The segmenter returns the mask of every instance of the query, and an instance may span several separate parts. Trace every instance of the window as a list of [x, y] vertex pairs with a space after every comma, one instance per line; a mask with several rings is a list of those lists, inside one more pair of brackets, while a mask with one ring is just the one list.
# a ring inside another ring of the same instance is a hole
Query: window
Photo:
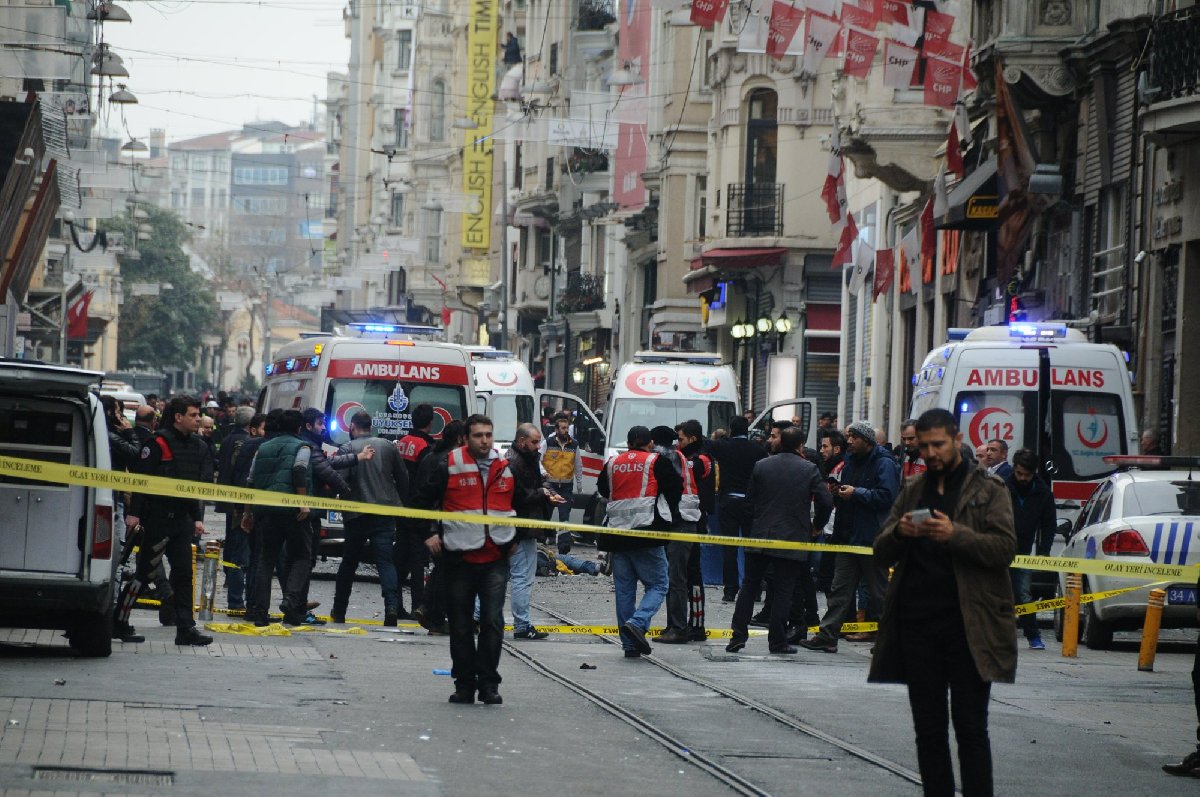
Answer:
[[426, 208], [425, 243], [425, 260], [427, 264], [437, 264], [440, 260], [441, 226], [443, 210], [439, 207]]
[[408, 148], [409, 133], [408, 126], [408, 109], [395, 109], [394, 112], [393, 122], [395, 135], [395, 145], [397, 149], [403, 150]]
[[233, 181], [237, 185], [288, 185], [288, 167], [235, 167]]
[[287, 198], [257, 197], [236, 197], [233, 202], [233, 211], [238, 214], [265, 215], [280, 215], [287, 212]]
[[445, 137], [445, 111], [446, 89], [444, 81], [436, 79], [431, 86], [430, 97], [429, 136], [431, 141], [443, 141]]
[[550, 46], [549, 61], [549, 73], [552, 77], [558, 74], [558, 43], [552, 43]]
[[190, 205], [194, 208], [205, 208], [205, 188], [191, 188], [191, 200]]
[[210, 169], [210, 159], [206, 154], [204, 156], [192, 156], [190, 159], [189, 166], [192, 171], [202, 171]]
[[777, 95], [775, 91], [767, 89], [757, 89], [750, 93], [748, 101], [749, 118], [748, 122], [745, 173], [745, 183], [772, 184], [776, 182], [777, 145]]
[[411, 29], [397, 30], [397, 61], [396, 66], [399, 71], [409, 71], [411, 68], [412, 56], [412, 41], [413, 33]]
[[707, 197], [707, 175], [697, 175], [695, 183], [695, 212], [696, 216], [694, 226], [695, 237], [702, 241], [706, 235]]
[[[666, 399], [619, 399], [614, 402], [611, 429], [628, 429], [636, 425], [646, 425], [650, 428], [663, 425], [673, 428], [687, 419], [693, 418], [701, 421], [706, 437], [713, 429], [728, 428], [729, 422], [735, 414], [734, 402]], [[624, 449], [624, 440], [613, 440], [614, 444], [620, 444]]]
[[[325, 410], [328, 419], [327, 434], [333, 445], [340, 445], [350, 440], [346, 430], [355, 412], [365, 411], [372, 415], [372, 433], [390, 439], [396, 439], [404, 436], [412, 428], [411, 409], [422, 403], [428, 403], [445, 412], [435, 412], [431, 433], [439, 436], [444, 425], [443, 418], [465, 418], [467, 413], [465, 390], [460, 385], [403, 381], [398, 382], [393, 379], [334, 379], [330, 384]], [[403, 406], [404, 410], [395, 410], [396, 406]]]
[[217, 188], [215, 194], [213, 206], [218, 208], [222, 208], [226, 206], [227, 192], [225, 188]]
[[712, 56], [713, 45], [711, 37], [707, 37], [704, 42], [702, 74], [702, 84], [704, 88], [711, 88], [714, 80], [715, 61]]
[[391, 193], [390, 214], [390, 223], [393, 228], [402, 228], [403, 224], [405, 200], [405, 194], [395, 191]]

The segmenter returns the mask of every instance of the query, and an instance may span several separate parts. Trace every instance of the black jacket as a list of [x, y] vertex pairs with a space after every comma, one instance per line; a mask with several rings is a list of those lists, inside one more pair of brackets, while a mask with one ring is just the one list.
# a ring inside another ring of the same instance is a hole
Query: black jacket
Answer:
[[[551, 512], [551, 504], [544, 490], [545, 478], [540, 469], [536, 452], [532, 458], [521, 455], [514, 447], [508, 453], [510, 469], [514, 477], [515, 487], [512, 504], [517, 516], [521, 518], [544, 520], [549, 519]], [[538, 529], [517, 527], [517, 539], [534, 539], [540, 537], [544, 532]]]
[[748, 487], [751, 472], [756, 462], [766, 457], [767, 453], [763, 447], [744, 436], [740, 436], [711, 441], [707, 444], [709, 453], [713, 455], [719, 466], [721, 476], [719, 490], [719, 495], [739, 494], [744, 495]]
[[[211, 450], [207, 443], [197, 434], [182, 435], [172, 426], [167, 426], [155, 435], [166, 441], [171, 457], [167, 459], [156, 439], [152, 438], [143, 445], [135, 469], [137, 473], [212, 484], [214, 469]], [[193, 521], [202, 521], [204, 516], [203, 501], [197, 500], [134, 493], [128, 513], [136, 517], [165, 514], [169, 512], [186, 513]]]
[[[814, 528], [822, 529], [832, 513], [833, 499], [818, 467], [803, 457], [793, 452], [785, 452], [771, 456], [756, 463], [751, 475], [746, 499], [753, 505], [753, 535], [760, 538], [798, 542], [812, 542]], [[781, 558], [807, 559], [808, 551], [788, 549], [762, 549], [762, 553]], [[817, 511], [812, 517], [813, 506]]]
[[[234, 456], [251, 436], [244, 428], [236, 427], [223, 438], [217, 457], [216, 480], [218, 484], [235, 485], [232, 481]], [[232, 511], [231, 505], [224, 503], [217, 503], [216, 507], [217, 511], [227, 513]], [[240, 485], [235, 486], [244, 486], [245, 482]]]
[[[696, 483], [700, 504], [701, 511], [705, 514], [711, 514], [715, 509], [715, 496], [719, 478], [719, 468], [714, 457], [706, 451], [704, 441], [701, 440], [679, 450], [687, 458], [692, 467], [692, 472]], [[707, 530], [701, 527], [701, 533]]]
[[[664, 456], [658, 456], [654, 462], [653, 471], [658, 487], [658, 494], [666, 497], [671, 516], [663, 518], [655, 507], [655, 519], [648, 528], [654, 530], [670, 530], [680, 522], [678, 508], [683, 488], [682, 478], [668, 458]], [[665, 546], [665, 541], [621, 535], [598, 534], [597, 539], [597, 549], [604, 551], [626, 551]], [[607, 499], [611, 493], [607, 462], [597, 478], [597, 493]]]
[[112, 469], [122, 471], [135, 469], [139, 458], [141, 447], [134, 436], [132, 429], [114, 429], [110, 427], [108, 431], [108, 438]]
[[1028, 555], [1033, 552], [1036, 544], [1036, 554], [1040, 556], [1049, 556], [1057, 524], [1055, 501], [1050, 488], [1036, 475], [1027, 490], [1022, 490], [1011, 474], [1004, 480], [1012, 499], [1018, 555]]
[[321, 439], [306, 429], [301, 431], [300, 437], [313, 448], [311, 462], [315, 490], [319, 496], [328, 497], [335, 495], [349, 495], [351, 491], [349, 484], [336, 470], [348, 468], [357, 461], [357, 454], [349, 453], [329, 458], [324, 452]]

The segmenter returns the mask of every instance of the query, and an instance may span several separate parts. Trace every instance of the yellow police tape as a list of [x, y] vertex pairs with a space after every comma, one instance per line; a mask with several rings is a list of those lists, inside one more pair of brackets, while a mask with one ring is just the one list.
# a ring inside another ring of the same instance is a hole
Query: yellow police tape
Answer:
[[[268, 506], [370, 514], [436, 521], [454, 521], [485, 525], [497, 523], [494, 516], [415, 509], [266, 491], [46, 462], [0, 455], [0, 474], [54, 483], [114, 489], [175, 498]], [[871, 555], [871, 547], [748, 538], [694, 533], [615, 528], [518, 518], [504, 518], [505, 525], [556, 531], [573, 531], [663, 540], [770, 549], [808, 550]], [[1091, 560], [1060, 557], [1016, 556], [1010, 566], [1024, 569], [1057, 572], [1067, 571], [1121, 578], [1163, 578], [1191, 582], [1196, 580], [1200, 565], [1175, 565]]]

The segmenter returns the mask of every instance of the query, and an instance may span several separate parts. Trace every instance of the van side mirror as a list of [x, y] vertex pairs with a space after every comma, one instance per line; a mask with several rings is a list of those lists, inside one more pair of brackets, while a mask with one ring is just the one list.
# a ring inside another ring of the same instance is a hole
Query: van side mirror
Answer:
[[1059, 535], [1069, 539], [1072, 534], [1073, 524], [1068, 520], [1061, 520], [1058, 524], [1056, 531]]

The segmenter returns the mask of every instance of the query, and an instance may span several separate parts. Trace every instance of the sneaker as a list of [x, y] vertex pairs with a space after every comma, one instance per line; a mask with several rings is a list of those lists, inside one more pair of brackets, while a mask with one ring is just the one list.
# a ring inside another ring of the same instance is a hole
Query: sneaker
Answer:
[[182, 646], [188, 645], [193, 646], [206, 646], [212, 643], [213, 637], [202, 634], [195, 629], [195, 627], [184, 629], [180, 629], [177, 633], [175, 641], [175, 645]]
[[1034, 650], [1045, 650], [1046, 646], [1040, 637], [1036, 637], [1028, 640], [1029, 649]]
[[1163, 771], [1169, 774], [1180, 776], [1190, 776], [1200, 778], [1200, 749], [1197, 749], [1184, 758], [1180, 764], [1174, 765], [1169, 764], [1162, 766]]
[[513, 633], [513, 639], [522, 639], [539, 640], [548, 638], [548, 632], [540, 630], [533, 626], [527, 628]]
[[832, 640], [820, 634], [811, 639], [799, 640], [798, 645], [808, 650], [831, 653], [837, 653], [838, 647], [836, 640]]
[[317, 618], [312, 612], [308, 612], [305, 617], [302, 623], [303, 625], [318, 626], [325, 625], [327, 621]]
[[653, 651], [646, 638], [645, 632], [631, 622], [626, 622], [622, 628], [629, 635], [633, 642], [634, 648], [642, 654], [648, 655]]

